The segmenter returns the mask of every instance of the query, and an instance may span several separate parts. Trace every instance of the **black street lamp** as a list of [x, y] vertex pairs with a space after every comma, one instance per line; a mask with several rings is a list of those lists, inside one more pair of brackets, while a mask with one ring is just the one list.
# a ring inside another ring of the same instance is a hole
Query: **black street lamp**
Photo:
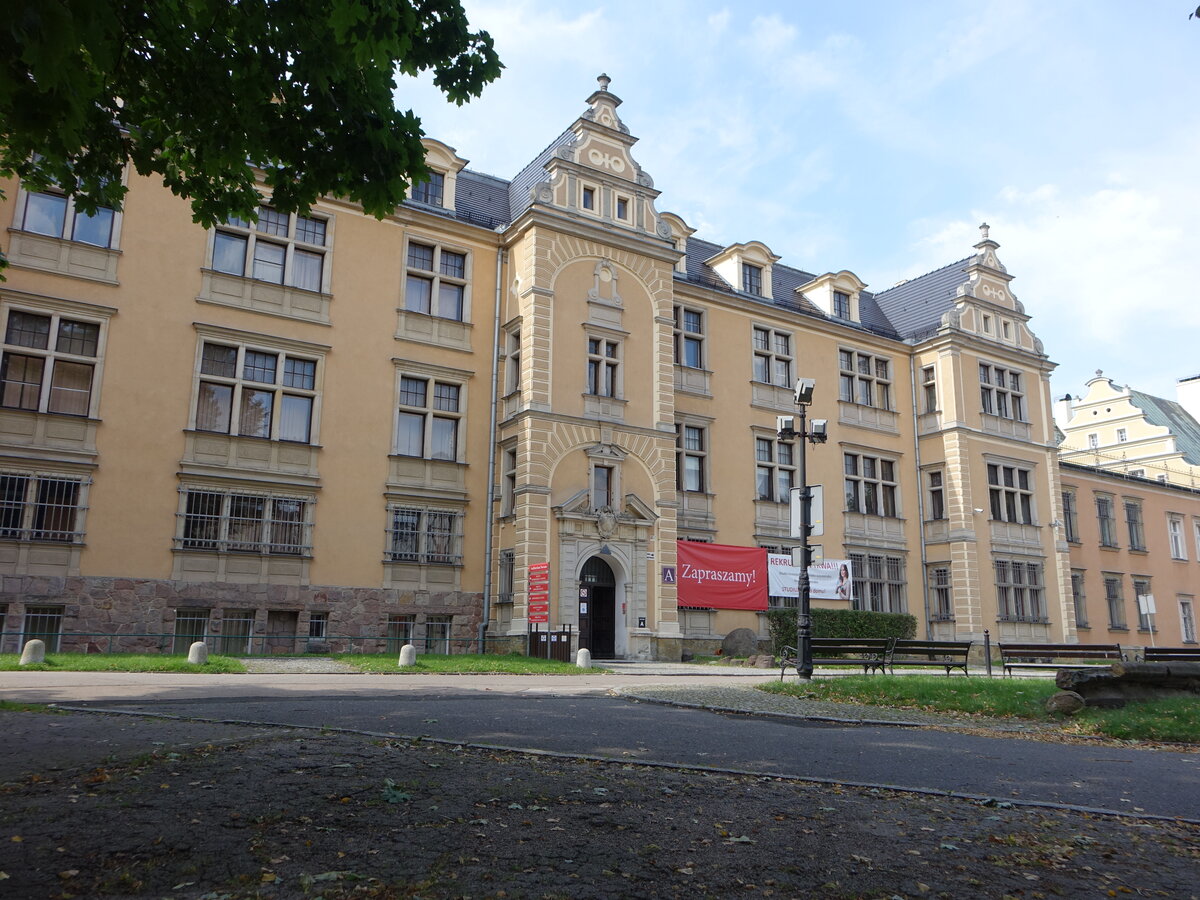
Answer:
[[797, 639], [798, 660], [797, 671], [800, 679], [809, 680], [813, 674], [810, 583], [808, 570], [811, 560], [809, 538], [812, 525], [811, 510], [811, 492], [807, 483], [806, 462], [806, 441], [816, 444], [827, 441], [827, 419], [814, 419], [809, 430], [807, 420], [807, 407], [812, 402], [815, 385], [815, 379], [798, 378], [795, 384], [794, 397], [798, 409], [799, 429], [795, 427], [795, 418], [790, 416], [777, 417], [778, 432], [781, 441], [799, 437], [796, 470], [799, 485], [798, 496], [800, 504], [800, 547], [801, 561], [798, 580]]

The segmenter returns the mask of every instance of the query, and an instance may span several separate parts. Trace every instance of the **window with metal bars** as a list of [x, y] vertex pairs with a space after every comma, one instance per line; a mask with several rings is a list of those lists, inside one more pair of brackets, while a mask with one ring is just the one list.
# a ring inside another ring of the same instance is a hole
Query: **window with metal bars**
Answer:
[[1071, 572], [1071, 587], [1075, 618], [1077, 628], [1085, 628], [1089, 627], [1085, 588], [1085, 575], [1083, 571], [1076, 570]]
[[386, 557], [391, 562], [437, 565], [458, 565], [462, 563], [463, 514], [457, 511], [394, 506], [389, 508], [389, 522]]
[[316, 217], [282, 213], [268, 206], [260, 206], [256, 223], [235, 217], [218, 226], [214, 235], [211, 266], [214, 271], [315, 292], [323, 291], [327, 258], [327, 220]]
[[2, 356], [0, 360], [0, 407], [77, 416], [89, 416], [92, 407], [94, 375], [99, 356], [101, 323], [60, 316], [56, 313], [43, 313], [9, 308], [5, 311]]
[[1122, 575], [1115, 574], [1105, 574], [1103, 578], [1106, 602], [1109, 618], [1109, 629], [1114, 630], [1127, 630], [1127, 623], [1124, 606], [1122, 583]]
[[172, 652], [176, 654], [184, 654], [188, 653], [192, 644], [196, 642], [202, 642], [206, 640], [209, 625], [210, 609], [192, 608], [181, 608], [176, 610], [173, 648]]
[[951, 593], [950, 566], [934, 566], [929, 569], [929, 581], [932, 598], [931, 618], [935, 621], [948, 622], [954, 621], [955, 617]]
[[1106, 495], [1097, 495], [1095, 499], [1100, 537], [1100, 546], [1114, 548], [1118, 546], [1116, 533], [1117, 532], [1113, 497]]
[[40, 606], [26, 606], [22, 636], [22, 646], [27, 640], [38, 639], [44, 641], [46, 653], [55, 653], [59, 651], [64, 607], [55, 605]]
[[256, 553], [266, 555], [311, 556], [311, 498], [305, 498], [182, 487], [182, 510], [179, 514], [180, 532], [174, 541], [177, 550], [225, 553]]
[[425, 624], [425, 653], [448, 655], [451, 651], [451, 637], [453, 616], [427, 616]]
[[999, 622], [1026, 622], [1043, 623], [1047, 621], [1044, 602], [1041, 564], [1016, 560], [994, 560], [998, 604]]
[[500, 551], [499, 560], [498, 594], [497, 603], [510, 604], [514, 601], [515, 581], [515, 549], [504, 549]]
[[1072, 489], [1062, 490], [1062, 495], [1064, 535], [1066, 541], [1076, 543], [1080, 542], [1076, 492]]
[[852, 605], [853, 609], [880, 612], [906, 612], [904, 561], [902, 557], [873, 554], [851, 553], [850, 558], [855, 576], [852, 582]]
[[1129, 544], [1129, 550], [1142, 551], [1146, 549], [1141, 501], [1126, 499], [1124, 504]]
[[393, 654], [398, 654], [405, 644], [412, 643], [415, 630], [415, 615], [409, 614], [393, 614], [388, 616], [385, 632], [386, 652]]
[[62, 476], [36, 473], [0, 472], [0, 540], [67, 543], [82, 543], [81, 515], [85, 508], [82, 503], [82, 494], [87, 481], [81, 477]]
[[252, 652], [252, 641], [256, 612], [252, 609], [231, 609], [222, 611], [220, 650], [220, 654], [237, 656], [246, 655]]

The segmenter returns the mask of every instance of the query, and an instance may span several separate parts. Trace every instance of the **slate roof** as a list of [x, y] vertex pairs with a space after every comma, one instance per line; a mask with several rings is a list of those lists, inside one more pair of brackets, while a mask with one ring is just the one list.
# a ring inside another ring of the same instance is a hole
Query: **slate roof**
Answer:
[[545, 165], [552, 158], [559, 147], [571, 142], [575, 137], [574, 132], [568, 128], [553, 141], [519, 173], [513, 179], [509, 185], [509, 196], [510, 222], [514, 220], [532, 204], [530, 189], [537, 183], [545, 179]]
[[509, 209], [509, 182], [503, 179], [463, 169], [456, 179], [455, 197], [456, 215], [460, 219], [494, 229], [511, 221]]
[[902, 337], [907, 338], [937, 327], [944, 313], [953, 306], [958, 286], [967, 280], [966, 270], [973, 256], [948, 265], [873, 295], [873, 301], [890, 324]]
[[1176, 440], [1176, 446], [1188, 463], [1200, 466], [1200, 423], [1178, 403], [1130, 389], [1130, 399], [1133, 404], [1144, 412], [1146, 420], [1153, 425], [1167, 428]]

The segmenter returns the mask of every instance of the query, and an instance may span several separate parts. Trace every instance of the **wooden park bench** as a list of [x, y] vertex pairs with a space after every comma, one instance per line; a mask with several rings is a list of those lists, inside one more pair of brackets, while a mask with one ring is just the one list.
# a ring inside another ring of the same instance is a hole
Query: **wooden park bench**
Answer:
[[[862, 666], [864, 674], [876, 671], [882, 672], [887, 665], [894, 638], [811, 638], [812, 658], [815, 663], [819, 660], [828, 665], [845, 665]], [[787, 668], [799, 669], [799, 650], [794, 647], [784, 647], [781, 654], [781, 681]]]
[[972, 645], [972, 641], [933, 641], [896, 639], [889, 658], [888, 669], [894, 674], [894, 666], [909, 667], [943, 667], [948, 677], [954, 668], [961, 669], [965, 675], [969, 674], [967, 666], [969, 653]]
[[[1000, 642], [998, 646], [1005, 675], [1010, 675], [1013, 668], [1051, 669], [1074, 668], [1086, 668], [1089, 662], [1109, 660], [1120, 661], [1124, 658], [1119, 644], [1061, 644], [1039, 643], [1016, 643]], [[1063, 665], [1059, 660], [1071, 661]]]
[[1148, 662], [1200, 662], [1200, 646], [1194, 646], [1188, 647], [1146, 647], [1143, 653], [1141, 661]]

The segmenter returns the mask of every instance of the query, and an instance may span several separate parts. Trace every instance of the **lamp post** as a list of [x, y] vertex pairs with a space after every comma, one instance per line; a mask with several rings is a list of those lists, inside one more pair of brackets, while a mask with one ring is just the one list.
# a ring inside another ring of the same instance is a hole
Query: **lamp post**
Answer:
[[813, 670], [811, 635], [811, 590], [808, 569], [811, 562], [809, 540], [812, 525], [811, 512], [811, 492], [807, 483], [806, 460], [806, 441], [815, 444], [827, 441], [827, 420], [814, 418], [810, 431], [807, 419], [807, 407], [812, 402], [815, 385], [815, 379], [800, 378], [795, 382], [794, 399], [798, 409], [799, 429], [791, 416], [776, 417], [780, 440], [799, 438], [797, 452], [796, 471], [799, 484], [798, 495], [800, 506], [800, 549], [801, 560], [798, 582], [797, 633], [798, 664], [797, 669], [799, 678], [806, 680], [811, 678]]

